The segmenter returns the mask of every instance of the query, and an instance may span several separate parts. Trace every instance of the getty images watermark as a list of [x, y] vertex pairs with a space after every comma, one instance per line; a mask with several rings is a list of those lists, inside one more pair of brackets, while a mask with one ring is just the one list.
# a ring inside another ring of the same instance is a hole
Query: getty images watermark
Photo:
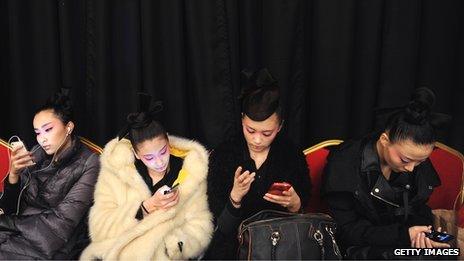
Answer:
[[419, 249], [421, 248], [402, 248], [400, 249], [395, 249], [394, 251], [394, 255], [397, 256], [459, 256], [460, 252], [460, 248], [425, 248]]

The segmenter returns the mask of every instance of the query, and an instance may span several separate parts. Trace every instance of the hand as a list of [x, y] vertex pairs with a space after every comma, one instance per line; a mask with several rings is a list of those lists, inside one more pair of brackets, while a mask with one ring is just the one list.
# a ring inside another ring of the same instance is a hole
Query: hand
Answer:
[[24, 168], [35, 165], [33, 161], [32, 154], [26, 150], [23, 149], [24, 145], [19, 145], [21, 146], [14, 147], [12, 151], [11, 150], [10, 165], [10, 169], [8, 177], [8, 180], [10, 184], [15, 184], [18, 182], [19, 178], [19, 174]]
[[268, 193], [267, 193], [262, 197], [266, 200], [273, 203], [278, 204], [286, 208], [291, 212], [297, 212], [301, 207], [301, 200], [297, 193], [296, 192], [293, 187], [290, 187], [290, 189], [281, 193], [284, 195], [276, 195]]
[[240, 165], [235, 171], [233, 188], [232, 189], [230, 193], [230, 195], [231, 199], [235, 202], [241, 202], [243, 198], [248, 192], [251, 186], [251, 185], [255, 178], [255, 173], [250, 173], [248, 170], [242, 173], [242, 168]]
[[169, 187], [165, 185], [160, 188], [155, 192], [153, 196], [142, 202], [143, 206], [148, 210], [148, 214], [160, 209], [165, 210], [166, 210], [174, 206], [178, 203], [179, 199], [179, 192], [177, 188], [173, 192], [166, 194], [163, 192], [170, 188]]
[[[449, 244], [440, 242], [437, 242], [430, 239], [425, 236], [425, 232], [431, 232], [431, 226], [415, 226], [409, 228], [409, 232], [411, 240], [411, 247], [418, 248], [449, 248], [450, 246]], [[440, 227], [436, 230], [441, 233], [441, 227]]]

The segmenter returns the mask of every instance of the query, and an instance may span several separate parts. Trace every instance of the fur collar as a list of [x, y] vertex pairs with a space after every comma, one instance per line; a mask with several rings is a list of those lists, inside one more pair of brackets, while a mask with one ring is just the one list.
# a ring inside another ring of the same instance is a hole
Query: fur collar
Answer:
[[[208, 160], [209, 156], [207, 151], [201, 144], [196, 141], [174, 136], [168, 136], [171, 149], [171, 153], [179, 157], [183, 158], [183, 163], [182, 167], [188, 174], [185, 180], [178, 186], [183, 195], [181, 198], [186, 198], [193, 193], [199, 184], [205, 181], [208, 171]], [[120, 180], [141, 193], [148, 199], [151, 193], [140, 175], [137, 171], [134, 164], [135, 158], [130, 141], [126, 139], [119, 140], [116, 138], [107, 143], [101, 156], [101, 166], [119, 178]]]

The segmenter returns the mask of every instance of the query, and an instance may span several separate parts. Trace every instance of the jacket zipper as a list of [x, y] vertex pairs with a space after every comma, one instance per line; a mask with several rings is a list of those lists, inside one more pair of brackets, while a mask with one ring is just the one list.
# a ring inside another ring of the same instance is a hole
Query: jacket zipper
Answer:
[[372, 192], [370, 192], [371, 195], [384, 202], [391, 205], [399, 208], [401, 206], [399, 205], [384, 199], [379, 196], [376, 195]]

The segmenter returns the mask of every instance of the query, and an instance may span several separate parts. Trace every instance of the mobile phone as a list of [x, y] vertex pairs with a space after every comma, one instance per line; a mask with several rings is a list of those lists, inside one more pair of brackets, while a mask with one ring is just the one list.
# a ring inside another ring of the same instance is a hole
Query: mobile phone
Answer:
[[[20, 140], [12, 142], [11, 141], [11, 145], [12, 149], [14, 149], [21, 146], [23, 147], [17, 152], [25, 153], [29, 152], [28, 151], [24, 143]], [[31, 159], [31, 163], [34, 163], [33, 159], [32, 161]]]
[[17, 148], [18, 147], [22, 146], [22, 149], [20, 149], [21, 153], [22, 151], [26, 151], [27, 153], [27, 149], [23, 142], [20, 140], [16, 141], [11, 142], [11, 146], [13, 150]]
[[171, 193], [176, 190], [179, 184], [180, 183], [178, 183], [174, 184], [169, 190], [164, 191], [164, 195]]
[[285, 182], [276, 182], [272, 184], [268, 191], [268, 193], [275, 195], [283, 195], [283, 191], [288, 191], [291, 187], [291, 185], [289, 183]]
[[430, 232], [432, 233], [425, 232], [426, 237], [427, 237], [434, 241], [439, 242], [445, 243], [449, 241], [454, 239], [454, 236], [446, 233], [435, 231]]

